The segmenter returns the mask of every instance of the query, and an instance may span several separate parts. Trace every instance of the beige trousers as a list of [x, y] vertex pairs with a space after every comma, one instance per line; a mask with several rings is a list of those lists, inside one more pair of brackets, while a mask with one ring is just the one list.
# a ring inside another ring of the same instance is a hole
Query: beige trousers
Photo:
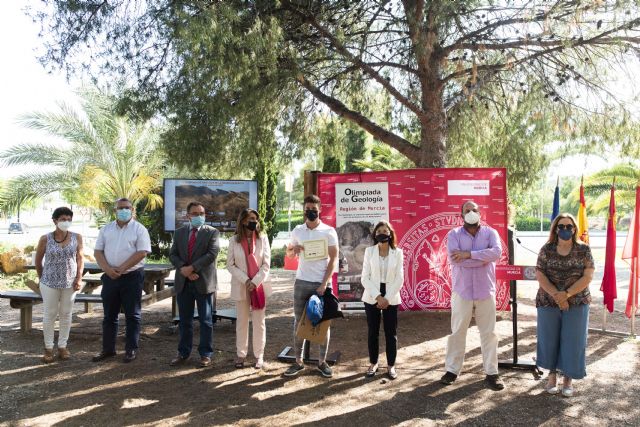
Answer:
[[497, 353], [498, 339], [495, 333], [496, 313], [495, 297], [482, 300], [465, 300], [453, 291], [451, 301], [451, 325], [452, 333], [448, 338], [445, 365], [446, 371], [459, 375], [464, 361], [467, 331], [475, 308], [475, 319], [480, 335], [484, 371], [488, 375], [498, 374], [498, 360]]
[[251, 310], [249, 297], [241, 301], [236, 301], [236, 310], [237, 314], [236, 327], [236, 340], [237, 354], [238, 358], [244, 358], [248, 355], [249, 335], [249, 324], [251, 319], [253, 334], [252, 340], [254, 357], [257, 359], [262, 359], [264, 354], [264, 349], [266, 340], [265, 309], [259, 310]]

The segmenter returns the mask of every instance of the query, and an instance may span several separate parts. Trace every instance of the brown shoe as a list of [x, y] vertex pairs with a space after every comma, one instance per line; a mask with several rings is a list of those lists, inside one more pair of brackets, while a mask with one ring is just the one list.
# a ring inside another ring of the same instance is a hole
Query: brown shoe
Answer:
[[183, 356], [179, 353], [178, 353], [175, 358], [172, 359], [169, 364], [171, 366], [177, 366], [182, 364], [185, 363], [188, 358], [188, 356], [186, 357]]
[[210, 357], [203, 356], [200, 358], [199, 367], [202, 368], [207, 367], [211, 365], [212, 361]]
[[59, 359], [63, 360], [67, 360], [70, 358], [71, 354], [68, 350], [67, 348], [58, 348], [58, 355]]
[[42, 361], [47, 364], [50, 363], [54, 362], [54, 356], [53, 349], [45, 349], [44, 354], [42, 358]]

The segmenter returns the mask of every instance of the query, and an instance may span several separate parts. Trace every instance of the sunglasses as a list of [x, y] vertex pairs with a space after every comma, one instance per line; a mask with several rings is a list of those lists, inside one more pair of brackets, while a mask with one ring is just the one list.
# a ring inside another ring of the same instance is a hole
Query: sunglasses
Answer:
[[558, 224], [557, 227], [560, 230], [565, 230], [565, 229], [570, 231], [573, 230], [574, 226], [571, 224]]

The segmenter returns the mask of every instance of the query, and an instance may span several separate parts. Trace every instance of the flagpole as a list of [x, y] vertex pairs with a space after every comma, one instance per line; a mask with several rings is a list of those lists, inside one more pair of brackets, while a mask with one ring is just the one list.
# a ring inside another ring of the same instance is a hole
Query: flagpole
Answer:
[[635, 332], [635, 322], [637, 303], [637, 298], [636, 289], [637, 287], [638, 257], [632, 258], [632, 266], [631, 273], [633, 277], [631, 281], [632, 287], [632, 300], [631, 323], [631, 337], [634, 338], [636, 337]]
[[603, 307], [603, 318], [602, 331], [604, 332], [606, 331], [607, 315], [607, 308], [605, 304]]

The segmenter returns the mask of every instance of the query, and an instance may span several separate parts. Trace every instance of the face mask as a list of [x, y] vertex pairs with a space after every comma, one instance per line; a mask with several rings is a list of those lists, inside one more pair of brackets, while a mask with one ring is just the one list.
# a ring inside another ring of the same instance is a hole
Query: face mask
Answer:
[[390, 235], [384, 234], [379, 234], [375, 236], [375, 238], [376, 242], [381, 243], [385, 243], [390, 241]]
[[479, 222], [480, 218], [480, 214], [476, 212], [472, 211], [470, 211], [464, 215], [464, 221], [468, 224], [475, 225]]
[[305, 212], [305, 216], [311, 221], [315, 221], [319, 216], [319, 212], [315, 210], [306, 210]]
[[257, 228], [258, 222], [253, 221], [249, 221], [246, 225], [247, 229], [251, 231], [255, 231]]
[[57, 227], [62, 231], [66, 231], [65, 232], [69, 230], [72, 224], [72, 222], [70, 221], [60, 221], [57, 223]]
[[567, 240], [571, 240], [573, 234], [571, 230], [565, 230], [558, 230], [558, 235], [560, 239], [567, 241]]
[[126, 222], [130, 220], [132, 216], [132, 212], [131, 209], [120, 209], [118, 210], [117, 211], [117, 219], [123, 222]]
[[199, 216], [194, 216], [190, 218], [190, 223], [193, 227], [197, 228], [201, 226], [205, 223], [205, 217], [203, 216], [197, 215]]

